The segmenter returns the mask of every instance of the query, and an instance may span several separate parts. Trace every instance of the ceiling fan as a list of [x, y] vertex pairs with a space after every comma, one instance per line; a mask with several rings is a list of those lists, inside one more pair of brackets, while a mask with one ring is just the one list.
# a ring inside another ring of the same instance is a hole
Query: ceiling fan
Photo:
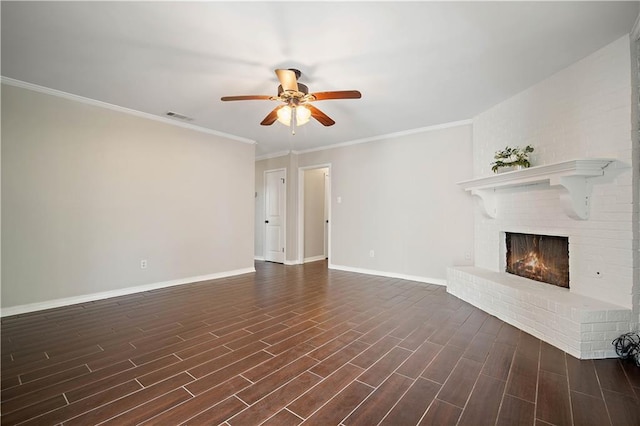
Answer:
[[226, 96], [221, 98], [222, 101], [257, 100], [266, 100], [279, 101], [283, 103], [275, 108], [259, 123], [266, 126], [271, 125], [276, 121], [293, 128], [291, 133], [295, 134], [295, 127], [306, 124], [311, 117], [315, 119], [325, 126], [332, 126], [336, 122], [310, 103], [317, 101], [341, 99], [361, 99], [361, 94], [358, 90], [332, 91], [309, 93], [307, 86], [298, 82], [301, 72], [296, 69], [276, 69], [275, 71], [280, 83], [277, 96], [259, 95]]

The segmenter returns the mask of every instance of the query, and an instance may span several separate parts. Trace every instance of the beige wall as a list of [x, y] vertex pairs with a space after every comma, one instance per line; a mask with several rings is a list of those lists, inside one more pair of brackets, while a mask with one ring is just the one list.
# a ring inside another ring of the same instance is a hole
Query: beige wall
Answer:
[[[298, 167], [331, 164], [331, 266], [413, 277], [442, 284], [446, 280], [446, 266], [471, 264], [473, 256], [473, 199], [455, 183], [472, 178], [472, 128], [470, 124], [428, 131], [366, 143], [283, 157], [256, 162], [256, 191], [263, 192], [261, 172], [275, 165], [288, 164], [287, 261], [294, 262], [299, 258], [297, 246], [297, 180]], [[262, 247], [256, 243], [256, 256], [261, 257]], [[256, 242], [263, 230], [256, 227]], [[369, 256], [370, 250], [374, 250], [374, 257]], [[337, 197], [341, 197], [342, 203], [337, 203]]]
[[[253, 264], [254, 178], [254, 146], [82, 103], [10, 86], [2, 85], [2, 306], [7, 307], [118, 290], [130, 287], [251, 268]], [[148, 269], [140, 269], [141, 259], [148, 260]]]
[[324, 255], [325, 213], [325, 176], [328, 172], [327, 168], [313, 169], [304, 171], [304, 248], [303, 259], [316, 258]]

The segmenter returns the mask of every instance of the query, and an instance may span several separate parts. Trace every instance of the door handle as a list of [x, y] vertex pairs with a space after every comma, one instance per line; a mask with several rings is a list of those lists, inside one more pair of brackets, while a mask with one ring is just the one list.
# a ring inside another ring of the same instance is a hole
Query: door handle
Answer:
[[269, 222], [269, 220], [265, 220], [265, 223], [268, 224]]

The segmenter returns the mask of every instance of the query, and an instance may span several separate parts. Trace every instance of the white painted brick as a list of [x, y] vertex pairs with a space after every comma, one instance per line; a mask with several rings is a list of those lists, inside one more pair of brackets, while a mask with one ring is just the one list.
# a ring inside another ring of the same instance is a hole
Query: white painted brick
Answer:
[[[496, 273], [473, 267], [454, 268], [456, 273], [448, 272], [447, 276], [452, 280], [446, 290], [456, 295], [455, 289], [475, 280], [477, 289], [470, 297], [466, 294], [457, 294], [463, 299], [529, 333], [577, 357], [584, 358], [592, 358], [596, 356], [593, 352], [597, 350], [599, 354], [606, 354], [613, 339], [620, 334], [619, 327], [628, 328], [629, 322], [619, 319], [630, 316], [631, 310], [613, 309], [611, 305], [577, 295], [543, 284], [528, 286], [520, 285], [523, 279], [502, 273]], [[550, 303], [545, 297], [552, 298], [557, 312], [552, 312], [546, 308]], [[563, 316], [558, 313], [563, 312], [568, 315]]]
[[618, 322], [627, 321], [627, 322], [631, 320], [631, 311], [625, 310], [621, 310], [617, 311], [608, 311], [607, 314], [607, 321]]

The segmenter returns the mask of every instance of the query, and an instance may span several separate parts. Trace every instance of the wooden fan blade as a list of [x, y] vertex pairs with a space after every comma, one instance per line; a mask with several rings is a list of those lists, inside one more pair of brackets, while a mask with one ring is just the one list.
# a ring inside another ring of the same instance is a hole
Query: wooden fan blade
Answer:
[[357, 99], [361, 98], [361, 93], [356, 90], [348, 90], [346, 91], [334, 91], [318, 92], [310, 94], [316, 100], [322, 100], [343, 99]]
[[221, 101], [231, 101], [250, 100], [269, 100], [273, 97], [266, 95], [243, 95], [241, 96], [229, 96], [221, 97]]
[[298, 92], [298, 87], [297, 80], [295, 72], [287, 69], [276, 69], [275, 72], [281, 84], [284, 91], [293, 91]]
[[272, 110], [262, 121], [260, 124], [264, 126], [272, 125], [278, 118], [277, 114], [278, 110], [279, 110], [285, 106], [286, 105], [280, 105]]
[[303, 105], [311, 111], [311, 116], [325, 126], [331, 126], [336, 123], [335, 122], [334, 120], [329, 117], [323, 112], [314, 106], [309, 104], [305, 104]]

